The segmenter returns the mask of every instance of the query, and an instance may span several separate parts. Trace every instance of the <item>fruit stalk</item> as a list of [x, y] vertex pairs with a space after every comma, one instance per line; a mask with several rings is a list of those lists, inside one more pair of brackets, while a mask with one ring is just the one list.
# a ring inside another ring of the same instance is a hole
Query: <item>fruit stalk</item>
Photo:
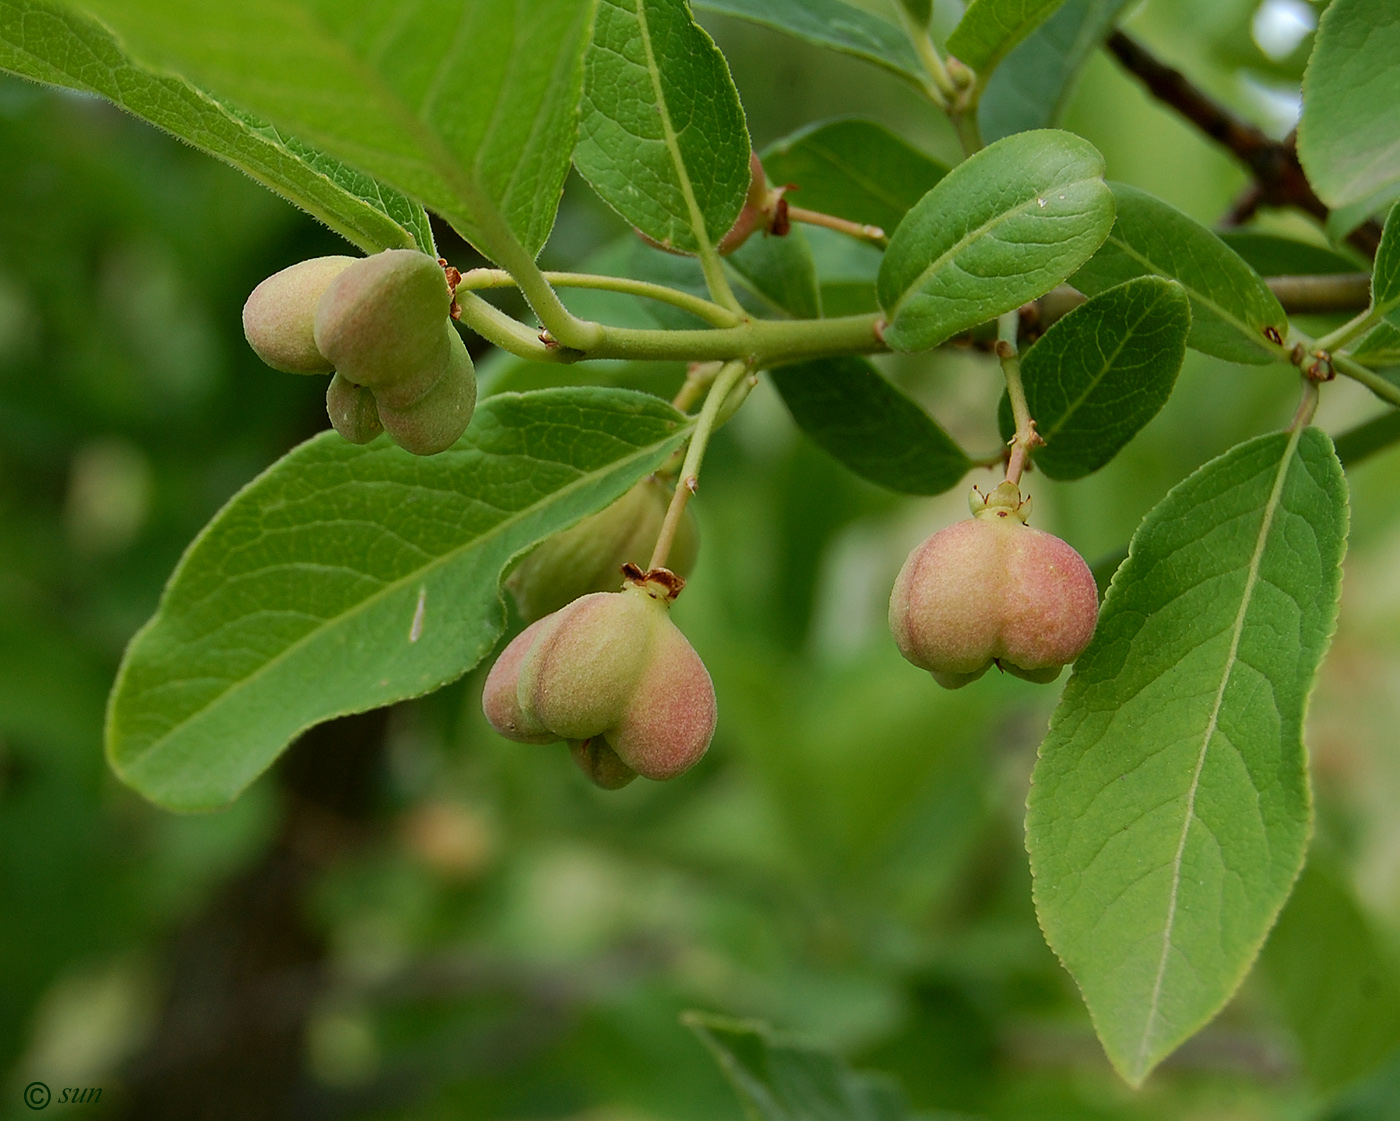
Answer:
[[707, 395], [678, 478], [674, 494], [648, 566], [650, 570], [664, 567], [690, 497], [698, 488], [698, 476], [709, 439], [716, 427], [721, 407], [734, 388], [748, 372], [748, 362], [736, 359], [725, 364], [716, 377]]

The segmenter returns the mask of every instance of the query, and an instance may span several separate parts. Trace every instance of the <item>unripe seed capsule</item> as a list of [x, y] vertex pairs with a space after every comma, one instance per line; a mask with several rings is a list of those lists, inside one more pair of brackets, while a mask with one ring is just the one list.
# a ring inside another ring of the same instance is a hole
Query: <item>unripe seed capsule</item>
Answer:
[[434, 455], [452, 446], [466, 430], [474, 411], [477, 389], [473, 366], [464, 343], [454, 328], [449, 325], [445, 328], [449, 336], [449, 359], [446, 371], [418, 400], [404, 407], [393, 407], [378, 393], [378, 415], [384, 428], [398, 445], [416, 455]]
[[335, 366], [316, 346], [314, 335], [315, 316], [319, 300], [334, 280], [358, 259], [346, 256], [326, 256], [303, 261], [282, 270], [261, 282], [250, 295], [243, 308], [242, 319], [245, 335], [251, 347], [266, 364], [284, 372], [310, 374], [329, 373]]
[[367, 444], [384, 431], [373, 395], [369, 389], [354, 384], [337, 373], [329, 384], [326, 397], [327, 413], [335, 430], [346, 440], [357, 445]]
[[406, 394], [388, 400], [391, 405], [409, 405], [423, 396], [447, 368], [449, 341], [447, 329], [452, 297], [442, 268], [433, 258], [414, 250], [389, 250], [358, 261], [341, 273], [325, 290], [316, 308], [314, 332], [317, 348], [345, 378], [374, 390], [377, 398], [383, 401], [387, 390]]
[[1091, 640], [1097, 618], [1097, 590], [1089, 568], [1075, 550], [1059, 538], [1024, 524], [1028, 506], [1013, 483], [1003, 483], [984, 499], [975, 491], [971, 503], [976, 516], [935, 533], [911, 553], [895, 582], [890, 601], [890, 628], [903, 655], [946, 687], [955, 689], [978, 679], [993, 663], [1018, 676], [1041, 683], [1055, 680], [1063, 666], [1075, 660]]
[[[644, 575], [632, 568], [628, 585], [622, 592], [589, 594], [527, 628], [506, 650], [488, 676], [482, 708], [495, 729], [512, 739], [531, 740], [542, 732], [579, 745], [589, 740], [593, 746], [575, 749], [576, 760], [596, 780], [617, 781], [627, 776], [601, 748], [614, 752], [620, 766], [658, 781], [676, 776], [695, 763], [706, 751], [715, 729], [716, 709], [713, 686], [702, 662], [669, 618], [668, 607], [679, 581], [665, 569]], [[508, 692], [514, 682], [514, 704]]]

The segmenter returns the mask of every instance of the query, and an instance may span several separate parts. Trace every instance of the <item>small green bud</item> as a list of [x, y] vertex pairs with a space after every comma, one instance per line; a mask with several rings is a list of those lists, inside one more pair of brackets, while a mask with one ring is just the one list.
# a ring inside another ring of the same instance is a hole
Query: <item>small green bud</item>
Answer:
[[[622, 585], [621, 567], [626, 563], [643, 565], [654, 548], [672, 497], [672, 488], [653, 475], [638, 482], [618, 500], [566, 530], [545, 540], [523, 559], [505, 583], [525, 619], [538, 619], [589, 593], [618, 590]], [[699, 533], [692, 513], [687, 507], [672, 546], [668, 566], [677, 576], [688, 577], [693, 568], [699, 549]]]
[[356, 385], [337, 373], [330, 382], [326, 395], [327, 412], [334, 428], [344, 439], [355, 444], [367, 444], [379, 435], [383, 429], [373, 395], [369, 389]]
[[943, 686], [954, 689], [978, 679], [993, 663], [1017, 676], [1040, 683], [1054, 681], [1063, 666], [1075, 660], [1091, 640], [1097, 620], [1097, 591], [1090, 569], [1075, 550], [1059, 538], [1024, 524], [1029, 507], [1013, 483], [999, 485], [985, 499], [976, 491], [970, 501], [976, 516], [933, 534], [909, 555], [893, 587], [889, 615], [891, 630], [905, 659], [928, 671]]
[[314, 337], [315, 316], [319, 300], [334, 280], [358, 259], [346, 256], [326, 256], [303, 261], [284, 269], [261, 282], [245, 302], [242, 314], [245, 336], [251, 347], [266, 364], [284, 372], [310, 374], [331, 372], [335, 365], [317, 349]]
[[[512, 642], [490, 672], [482, 706], [494, 728], [510, 738], [532, 742], [542, 731], [569, 742], [602, 741], [624, 767], [656, 781], [674, 777], [693, 765], [706, 751], [715, 729], [716, 707], [712, 682], [700, 658], [669, 618], [669, 606], [679, 580], [665, 569], [643, 575], [634, 570], [624, 591], [588, 594], [534, 624]], [[597, 746], [577, 749], [576, 757], [590, 777], [625, 778]]]

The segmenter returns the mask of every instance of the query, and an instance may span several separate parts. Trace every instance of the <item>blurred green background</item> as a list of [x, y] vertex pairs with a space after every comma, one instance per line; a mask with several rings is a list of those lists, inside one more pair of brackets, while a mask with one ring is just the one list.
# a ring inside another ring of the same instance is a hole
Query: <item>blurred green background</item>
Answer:
[[[237, 487], [325, 423], [322, 383], [265, 369], [242, 340], [238, 309], [258, 280], [302, 257], [344, 251], [337, 239], [251, 182], [96, 101], [0, 80], [0, 1070], [0, 1117], [24, 1117], [23, 1086], [105, 1088], [88, 1114], [145, 1118], [737, 1119], [741, 1113], [718, 1068], [677, 1017], [690, 1007], [756, 1018], [899, 1079], [917, 1109], [992, 1120], [1400, 1118], [1400, 991], [1394, 956], [1400, 932], [1400, 451], [1377, 456], [1351, 473], [1353, 531], [1340, 628], [1311, 710], [1319, 853], [1264, 962], [1224, 1014], [1134, 1093], [1112, 1076], [1078, 996], [1037, 930], [1020, 827], [1031, 761], [1058, 691], [1003, 677], [948, 694], [900, 659], [884, 626], [887, 591], [907, 550], [964, 513], [964, 488], [932, 501], [903, 500], [860, 482], [803, 440], [766, 384], [715, 442], [697, 508], [704, 540], [699, 567], [675, 614], [716, 678], [722, 720], [707, 760], [680, 780], [606, 793], [588, 787], [562, 750], [514, 745], [491, 734], [478, 710], [481, 670], [428, 699], [319, 728], [228, 812], [184, 819], [153, 809], [111, 778], [100, 752], [104, 698], [124, 643], [149, 614], [182, 548]], [[1072, 487], [1030, 477], [1039, 521], [1094, 560], [1125, 545], [1141, 516], [1188, 472], [1241, 439], [1287, 422], [1297, 395], [1288, 369], [1229, 366], [1191, 352], [1172, 403], [1107, 470]], [[945, 159], [956, 157], [952, 131], [903, 84], [872, 68], [727, 19], [706, 19], [732, 64], [758, 148], [811, 120], [848, 113], [874, 117]], [[1126, 26], [1164, 58], [1277, 136], [1289, 130], [1307, 45], [1269, 40], [1270, 19], [1316, 17], [1302, 1], [1261, 17], [1255, 0], [1151, 0]], [[1066, 122], [1104, 151], [1110, 171], [1213, 224], [1246, 182], [1242, 171], [1099, 54], [1089, 63]], [[885, 369], [973, 451], [995, 447], [999, 373], [985, 355], [956, 351], [886, 362]], [[566, 268], [627, 232], [574, 180], [545, 260]], [[1333, 433], [1382, 410], [1363, 390], [1339, 383], [1326, 389], [1318, 423]], [[599, 377], [670, 392], [682, 370], [604, 369]], [[498, 387], [545, 384], [539, 371], [485, 358]], [[1320, 232], [1295, 214], [1262, 213], [1261, 227], [1320, 242]], [[464, 268], [473, 255], [442, 229], [443, 252]], [[956, 21], [956, 5], [939, 5], [936, 27]]]

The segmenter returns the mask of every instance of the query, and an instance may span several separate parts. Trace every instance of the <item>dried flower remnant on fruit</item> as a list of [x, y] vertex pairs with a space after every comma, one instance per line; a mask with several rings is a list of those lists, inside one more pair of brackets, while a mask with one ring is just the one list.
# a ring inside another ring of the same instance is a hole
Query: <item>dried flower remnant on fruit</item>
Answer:
[[1065, 665], [1075, 660], [1091, 640], [1097, 619], [1097, 590], [1090, 570], [1078, 553], [1062, 540], [1025, 524], [1031, 506], [1008, 480], [984, 496], [974, 488], [968, 501], [974, 516], [933, 534], [912, 552], [898, 575], [890, 600], [890, 627], [903, 656], [950, 689], [975, 681], [993, 665], [1026, 679], [1042, 683], [1054, 680]]
[[657, 781], [675, 777], [693, 765], [707, 750], [716, 725], [717, 709], [712, 682], [700, 658], [669, 617], [669, 607], [685, 581], [665, 568], [644, 573], [630, 564], [622, 591], [589, 593], [532, 625], [508, 645], [487, 677], [482, 708], [493, 727], [507, 738], [534, 743], [561, 740], [571, 743], [576, 763], [596, 782], [611, 789], [626, 783], [628, 770]]

